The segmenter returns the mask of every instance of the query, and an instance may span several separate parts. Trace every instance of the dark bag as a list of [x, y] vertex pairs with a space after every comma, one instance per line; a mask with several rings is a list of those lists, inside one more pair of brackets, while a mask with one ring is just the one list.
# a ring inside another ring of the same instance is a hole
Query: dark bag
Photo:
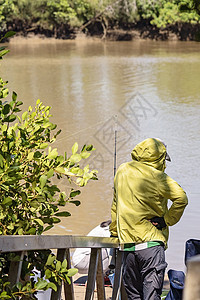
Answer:
[[186, 241], [185, 250], [185, 264], [186, 264], [188, 259], [196, 255], [200, 254], [200, 240], [194, 239], [190, 239]]
[[166, 300], [181, 300], [182, 298], [183, 291], [184, 285], [185, 276], [184, 272], [180, 271], [178, 271], [170, 269], [168, 272], [168, 275], [170, 283], [170, 290], [165, 299]]

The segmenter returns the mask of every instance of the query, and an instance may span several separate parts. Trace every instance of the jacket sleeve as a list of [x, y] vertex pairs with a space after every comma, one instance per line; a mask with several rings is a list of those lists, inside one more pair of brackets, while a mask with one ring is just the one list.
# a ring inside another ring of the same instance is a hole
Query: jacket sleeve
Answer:
[[110, 230], [111, 236], [116, 236], [116, 237], [118, 236], [117, 231], [117, 211], [116, 196], [116, 191], [114, 188], [114, 195], [112, 204], [111, 209], [111, 221], [112, 221], [109, 228]]
[[159, 187], [158, 185], [159, 194], [163, 197], [167, 199], [169, 199], [173, 202], [170, 208], [166, 212], [164, 216], [165, 223], [169, 226], [171, 226], [177, 223], [180, 219], [184, 211], [184, 210], [188, 203], [188, 199], [186, 194], [179, 184], [167, 175], [167, 174], [163, 173], [163, 174], [159, 181]]

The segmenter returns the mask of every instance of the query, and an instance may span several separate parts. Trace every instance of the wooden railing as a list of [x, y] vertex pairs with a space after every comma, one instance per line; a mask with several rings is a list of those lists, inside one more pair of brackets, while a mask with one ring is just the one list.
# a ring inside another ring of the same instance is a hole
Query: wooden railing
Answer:
[[[116, 257], [115, 274], [112, 295], [112, 300], [118, 299], [120, 294], [122, 300], [127, 299], [121, 282], [122, 266], [122, 252], [118, 250], [119, 244], [118, 239], [114, 238], [90, 237], [58, 235], [42, 235], [40, 236], [0, 236], [0, 252], [4, 253], [9, 252], [17, 252], [21, 258], [20, 261], [15, 262], [11, 262], [9, 273], [9, 280], [12, 286], [19, 281], [21, 273], [22, 264], [24, 253], [33, 250], [38, 250], [57, 249], [57, 259], [61, 261], [67, 259], [69, 269], [71, 266], [70, 253], [70, 249], [75, 248], [91, 248], [90, 265], [89, 263], [88, 279], [85, 294], [85, 300], [92, 300], [95, 287], [95, 280], [97, 285], [97, 296], [99, 300], [106, 300], [103, 271], [101, 251], [102, 248], [115, 248], [117, 253]], [[64, 294], [65, 300], [75, 300], [73, 282], [70, 285], [64, 282]], [[57, 286], [57, 291], [52, 290], [51, 296], [50, 300], [59, 300], [61, 297], [61, 286]]]

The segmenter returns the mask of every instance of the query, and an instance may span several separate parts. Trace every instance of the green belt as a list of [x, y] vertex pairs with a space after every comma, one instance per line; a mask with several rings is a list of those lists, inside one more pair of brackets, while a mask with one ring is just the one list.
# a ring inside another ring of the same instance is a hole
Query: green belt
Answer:
[[140, 244], [132, 243], [126, 243], [122, 245], [121, 244], [120, 250], [125, 251], [132, 251], [141, 250], [161, 245], [164, 246], [164, 243], [161, 241], [148, 241], [150, 242], [138, 243]]

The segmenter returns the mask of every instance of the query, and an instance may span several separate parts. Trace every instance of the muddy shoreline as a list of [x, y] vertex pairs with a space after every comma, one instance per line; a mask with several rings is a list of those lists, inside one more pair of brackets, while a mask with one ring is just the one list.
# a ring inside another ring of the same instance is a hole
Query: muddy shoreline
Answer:
[[148, 24], [139, 23], [129, 28], [108, 28], [104, 29], [98, 24], [90, 26], [85, 30], [82, 31], [74, 28], [70, 30], [65, 30], [61, 31], [57, 34], [49, 31], [47, 32], [40, 29], [39, 28], [34, 30], [29, 29], [25, 29], [22, 31], [18, 30], [15, 35], [14, 39], [19, 38], [25, 38], [27, 39], [35, 37], [42, 39], [72, 40], [77, 39], [81, 37], [112, 41], [123, 41], [146, 40], [169, 41], [200, 41], [200, 24], [193, 25], [191, 24], [179, 24], [168, 26], [167, 28], [161, 29], [152, 26]]

